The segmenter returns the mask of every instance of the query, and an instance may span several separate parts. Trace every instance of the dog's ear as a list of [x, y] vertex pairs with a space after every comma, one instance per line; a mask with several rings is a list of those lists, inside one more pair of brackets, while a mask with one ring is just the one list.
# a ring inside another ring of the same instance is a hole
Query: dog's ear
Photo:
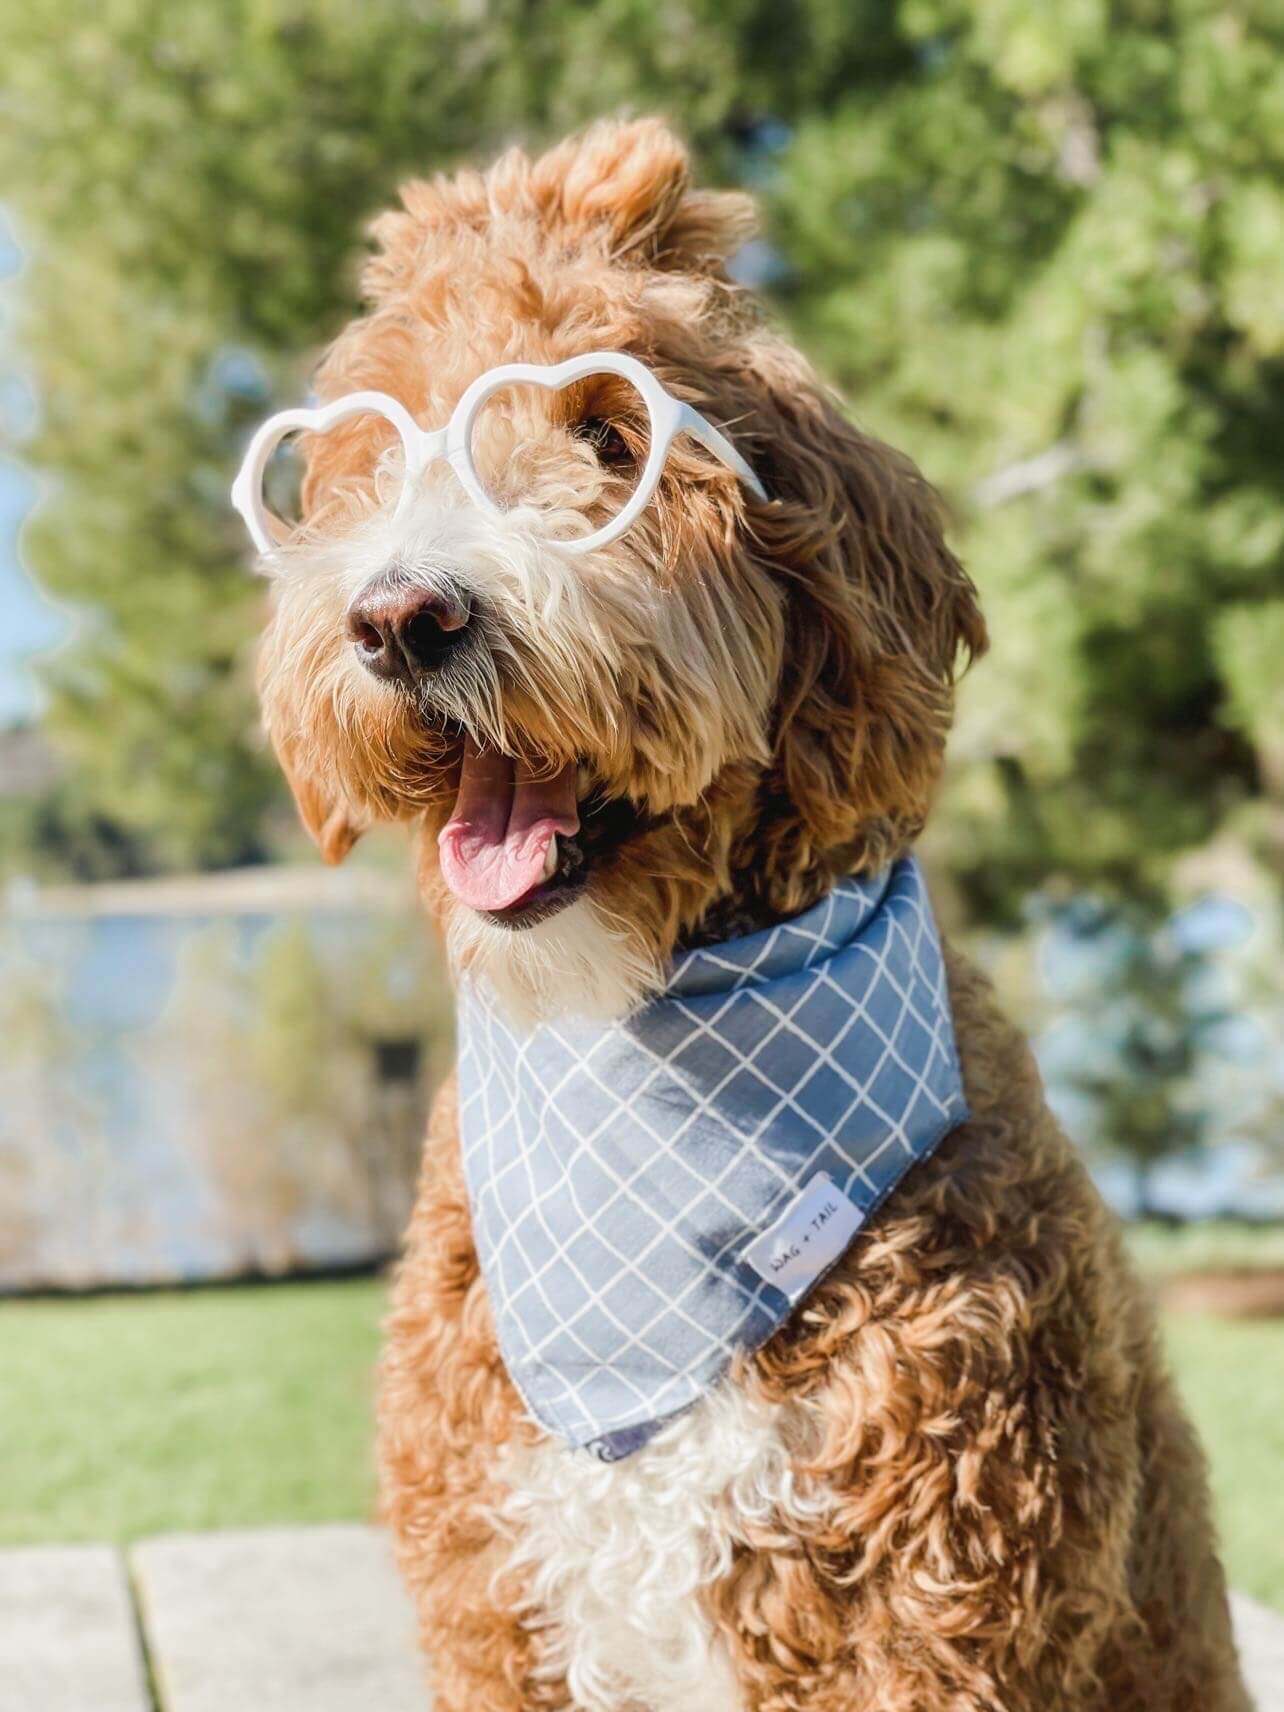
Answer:
[[945, 540], [942, 503], [910, 460], [856, 429], [792, 351], [774, 344], [755, 366], [769, 390], [761, 415], [765, 456], [756, 464], [775, 504], [754, 521], [759, 544], [787, 587], [789, 645], [785, 652], [777, 713], [775, 786], [799, 813], [803, 843], [812, 852], [845, 849], [881, 860], [913, 838], [923, 823], [942, 760], [959, 666], [984, 651], [988, 640], [974, 585]]
[[332, 790], [310, 770], [303, 767], [293, 745], [277, 744], [276, 752], [303, 824], [327, 865], [337, 865], [344, 860], [365, 829], [356, 815], [337, 790]]
[[531, 190], [544, 218], [573, 232], [605, 231], [613, 256], [634, 256], [656, 266], [716, 272], [757, 227], [756, 211], [749, 196], [736, 192], [691, 189], [687, 147], [662, 120], [651, 118], [628, 122], [602, 121], [557, 146], [536, 161], [531, 170]]

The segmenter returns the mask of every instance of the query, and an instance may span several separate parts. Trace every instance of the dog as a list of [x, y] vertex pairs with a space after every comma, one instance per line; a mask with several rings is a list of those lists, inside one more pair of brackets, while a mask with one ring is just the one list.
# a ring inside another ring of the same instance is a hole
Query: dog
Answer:
[[[958, 668], [987, 644], [975, 587], [944, 541], [940, 504], [910, 461], [861, 432], [726, 270], [755, 221], [743, 194], [693, 188], [685, 149], [663, 123], [602, 123], [538, 157], [510, 151], [487, 170], [411, 183], [374, 225], [363, 314], [334, 341], [319, 370], [320, 411], [296, 413], [258, 443], [252, 487], [283, 432], [308, 429], [298, 521], [283, 525], [242, 489], [273, 586], [259, 674], [266, 727], [310, 833], [333, 863], [376, 821], [413, 829], [423, 901], [444, 932], [457, 980], [492, 1005], [471, 1041], [477, 1075], [507, 1073], [530, 1039], [573, 1027], [620, 1037], [662, 1003], [672, 967], [752, 942], [906, 865], [941, 769]], [[496, 1294], [479, 1257], [478, 1181], [466, 1180], [457, 1081], [438, 1093], [382, 1360], [377, 1432], [383, 1506], [416, 1609], [440, 1712], [588, 1711], [845, 1712], [1239, 1712], [1248, 1706], [1234, 1654], [1202, 1456], [1163, 1365], [1153, 1317], [1110, 1217], [1048, 1109], [1030, 1050], [975, 967], [947, 945], [939, 955], [961, 1093], [949, 1119], [858, 1220], [840, 1195], [845, 1239], [760, 1339], [623, 1452], [600, 1458], [538, 1419], [501, 1352]], [[492, 1171], [508, 1132], [489, 1127]], [[616, 366], [580, 373], [595, 352]]]

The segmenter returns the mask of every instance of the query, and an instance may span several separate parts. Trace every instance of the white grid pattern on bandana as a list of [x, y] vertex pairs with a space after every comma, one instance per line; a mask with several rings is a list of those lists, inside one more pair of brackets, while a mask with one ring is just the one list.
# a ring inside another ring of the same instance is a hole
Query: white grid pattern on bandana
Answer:
[[815, 1173], [824, 1170], [866, 1215], [908, 1168], [964, 1117], [939, 941], [918, 867], [907, 860], [874, 882], [847, 881], [793, 922], [680, 958], [663, 994], [623, 1026], [549, 1025], [517, 1037], [481, 993], [465, 990], [460, 1064], [461, 1132], [477, 1241], [506, 1364], [536, 1417], [578, 1445], [658, 1421], [691, 1403], [741, 1351], [757, 1347], [787, 1315], [790, 1303], [739, 1258], [747, 1244], [778, 1217]]

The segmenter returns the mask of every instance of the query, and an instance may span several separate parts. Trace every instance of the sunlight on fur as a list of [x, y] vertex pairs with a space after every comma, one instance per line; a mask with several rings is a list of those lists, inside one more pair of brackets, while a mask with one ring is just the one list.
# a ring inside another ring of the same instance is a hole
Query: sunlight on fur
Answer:
[[662, 972], [622, 921], [609, 921], [603, 909], [590, 898], [581, 898], [554, 916], [519, 931], [488, 921], [472, 911], [456, 910], [449, 920], [447, 945], [453, 967], [487, 981], [512, 1021], [525, 1028], [566, 1013], [595, 1021], [618, 1021], [661, 985]]
[[553, 1442], [515, 1453], [502, 1469], [511, 1490], [500, 1508], [499, 1527], [515, 1541], [507, 1569], [526, 1589], [528, 1621], [552, 1633], [545, 1673], [565, 1676], [576, 1705], [586, 1712], [620, 1712], [630, 1705], [699, 1707], [701, 1712], [735, 1712], [743, 1703], [699, 1596], [702, 1589], [727, 1573], [736, 1547], [752, 1524], [815, 1526], [833, 1505], [824, 1487], [798, 1479], [787, 1437], [797, 1437], [799, 1410], [772, 1406], [733, 1385], [724, 1385], [664, 1430], [642, 1451], [618, 1464], [600, 1464]]

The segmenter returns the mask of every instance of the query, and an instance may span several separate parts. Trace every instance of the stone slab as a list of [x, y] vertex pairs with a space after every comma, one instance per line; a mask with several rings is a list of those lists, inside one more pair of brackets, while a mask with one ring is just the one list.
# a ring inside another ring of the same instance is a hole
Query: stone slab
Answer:
[[10, 1548], [0, 1553], [0, 1712], [148, 1712], [151, 1705], [123, 1559], [108, 1546]]
[[1245, 1679], [1259, 1712], [1284, 1712], [1284, 1616], [1241, 1594], [1231, 1594], [1231, 1604], [1236, 1636]]
[[353, 1524], [156, 1537], [132, 1548], [130, 1559], [162, 1712], [425, 1712], [429, 1698], [415, 1642], [413, 1617], [385, 1538], [373, 1529]]
[[[415, 1643], [413, 1619], [383, 1535], [370, 1527], [335, 1525], [163, 1537], [135, 1546], [130, 1557], [162, 1712], [426, 1712], [429, 1702]], [[18, 1548], [0, 1552], [0, 1712], [150, 1712], [151, 1705], [125, 1563], [110, 1546]], [[1284, 1616], [1238, 1593], [1231, 1600], [1245, 1675], [1259, 1712], [1284, 1712]]]

